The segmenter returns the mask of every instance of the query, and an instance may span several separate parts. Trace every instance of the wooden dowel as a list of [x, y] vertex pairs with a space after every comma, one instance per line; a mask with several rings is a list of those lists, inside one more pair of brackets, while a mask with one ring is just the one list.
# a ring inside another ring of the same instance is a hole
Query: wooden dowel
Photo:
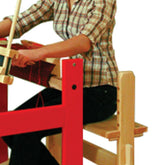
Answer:
[[[10, 49], [11, 47], [12, 41], [14, 36], [16, 24], [17, 23], [17, 19], [20, 8], [21, 2], [21, 0], [17, 0], [15, 12], [12, 22], [11, 29], [10, 30], [9, 39], [7, 45], [7, 49]], [[6, 70], [8, 66], [8, 62], [10, 62], [9, 59], [10, 58], [4, 57], [4, 60], [3, 65], [5, 69]], [[3, 74], [5, 74], [4, 72]]]
[[15, 29], [16, 25], [19, 12], [21, 3], [21, 0], [17, 0], [17, 2], [14, 16], [12, 22], [11, 29], [10, 30], [9, 39], [7, 45], [7, 49], [10, 49], [11, 47], [12, 42], [15, 31]]

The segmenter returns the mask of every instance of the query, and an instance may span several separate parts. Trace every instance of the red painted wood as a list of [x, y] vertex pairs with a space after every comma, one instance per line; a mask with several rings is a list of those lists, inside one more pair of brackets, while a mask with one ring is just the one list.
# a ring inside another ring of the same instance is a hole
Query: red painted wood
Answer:
[[4, 136], [8, 135], [17, 134], [42, 130], [48, 129], [61, 127], [63, 126], [64, 118], [64, 110], [65, 110], [63, 105], [59, 105], [61, 106], [51, 106], [47, 107], [37, 108], [21, 111], [14, 111], [2, 113], [0, 115], [0, 127], [0, 136]]
[[[63, 88], [62, 93], [62, 104], [60, 105], [45, 107], [29, 109], [21, 111], [15, 111], [5, 112], [7, 109], [7, 86], [2, 85], [0, 86], [1, 98], [1, 104], [0, 109], [4, 112], [0, 113], [0, 137], [3, 136], [22, 133], [30, 132], [47, 129], [62, 127], [63, 139], [62, 162], [63, 165], [72, 165], [70, 164], [82, 165], [83, 155], [83, 139], [82, 135], [83, 127], [83, 118], [82, 120], [83, 112], [82, 94], [83, 90], [83, 62], [79, 59], [73, 60], [63, 60], [63, 77], [62, 84]], [[6, 152], [3, 147], [0, 151], [0, 155], [4, 155], [0, 158], [0, 162], [6, 160]]]
[[67, 107], [65, 111], [65, 123], [63, 128], [62, 141], [62, 152], [63, 150], [62, 157], [62, 164], [69, 165], [73, 164], [76, 165], [82, 165], [83, 163], [83, 139], [82, 135], [83, 127], [83, 103], [82, 105], [83, 99], [83, 89], [83, 66], [82, 61], [77, 59], [78, 60], [74, 60], [64, 61], [63, 70], [63, 75], [65, 74], [65, 76], [63, 76], [63, 103]]
[[[8, 105], [7, 100], [8, 102], [7, 93], [7, 85], [1, 84], [0, 82], [0, 112], [6, 112], [7, 110]], [[0, 139], [0, 163], [7, 160], [8, 158], [8, 151], [7, 146], [1, 138]]]

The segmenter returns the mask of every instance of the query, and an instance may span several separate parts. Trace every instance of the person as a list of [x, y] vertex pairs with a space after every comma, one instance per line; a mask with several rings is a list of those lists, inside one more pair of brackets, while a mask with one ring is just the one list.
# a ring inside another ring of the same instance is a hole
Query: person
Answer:
[[[12, 60], [12, 65], [20, 67], [26, 67], [29, 63], [41, 60], [45, 58], [51, 57], [55, 58], [68, 57], [72, 59], [77, 58], [82, 58], [84, 67], [83, 90], [83, 124], [100, 121], [112, 116], [116, 110], [117, 80], [118, 68], [116, 63], [112, 41], [112, 35], [115, 23], [116, 4], [116, 0], [40, 0], [35, 4], [34, 4], [28, 9], [20, 14], [16, 25], [15, 38], [19, 38], [26, 32], [43, 22], [49, 21], [53, 21], [53, 26], [55, 31], [63, 40], [63, 41], [47, 45], [38, 49], [24, 50], [19, 50], [19, 57]], [[59, 163], [54, 159], [41, 141], [43, 137], [61, 132], [61, 128], [57, 129], [47, 130], [36, 132], [3, 137], [4, 140], [11, 149], [11, 154], [9, 164], [10, 165], [54, 165]], [[51, 88], [47, 88], [40, 92], [44, 101], [44, 106], [61, 104], [61, 91]], [[0, 22], [0, 37], [4, 37], [8, 36], [11, 25], [11, 17], [9, 16]], [[21, 105], [15, 110], [25, 109], [35, 107], [38, 96], [38, 94], [29, 100]], [[43, 106], [40, 99], [38, 106]], [[45, 33], [48, 29], [44, 29]]]

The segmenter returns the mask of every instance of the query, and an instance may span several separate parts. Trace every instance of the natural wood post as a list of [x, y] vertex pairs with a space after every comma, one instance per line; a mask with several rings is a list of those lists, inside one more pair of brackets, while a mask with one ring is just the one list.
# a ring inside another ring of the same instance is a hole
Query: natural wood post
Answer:
[[60, 133], [58, 134], [46, 137], [46, 145], [49, 151], [52, 155], [57, 161], [60, 165], [62, 164], [62, 134]]
[[[133, 165], [134, 163], [134, 114], [135, 94], [135, 78], [133, 72], [129, 71], [125, 72], [119, 72], [118, 79], [118, 107], [117, 109], [118, 121], [117, 125], [120, 132], [120, 137], [118, 141], [118, 165]], [[129, 149], [131, 149], [131, 158], [128, 157], [129, 153]], [[131, 160], [128, 164], [128, 159]], [[127, 163], [126, 161], [127, 159]]]

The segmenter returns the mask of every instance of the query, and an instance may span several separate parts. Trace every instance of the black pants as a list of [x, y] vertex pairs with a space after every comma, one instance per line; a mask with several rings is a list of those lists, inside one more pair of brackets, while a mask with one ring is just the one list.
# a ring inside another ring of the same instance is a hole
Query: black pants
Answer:
[[[11, 149], [10, 161], [9, 165], [58, 165], [57, 161], [53, 158], [45, 146], [41, 141], [43, 137], [59, 133], [61, 133], [61, 127], [56, 129], [47, 130], [35, 132], [22, 134], [3, 137], [3, 139]], [[116, 88], [108, 85], [103, 86], [88, 88], [84, 88], [83, 93], [83, 124], [100, 121], [105, 119], [114, 114], [116, 110], [116, 101], [117, 95]], [[56, 89], [47, 88], [17, 108], [16, 110], [24, 109], [33, 108], [37, 106], [39, 107], [43, 106], [56, 105], [61, 104], [61, 91], [55, 90]]]

